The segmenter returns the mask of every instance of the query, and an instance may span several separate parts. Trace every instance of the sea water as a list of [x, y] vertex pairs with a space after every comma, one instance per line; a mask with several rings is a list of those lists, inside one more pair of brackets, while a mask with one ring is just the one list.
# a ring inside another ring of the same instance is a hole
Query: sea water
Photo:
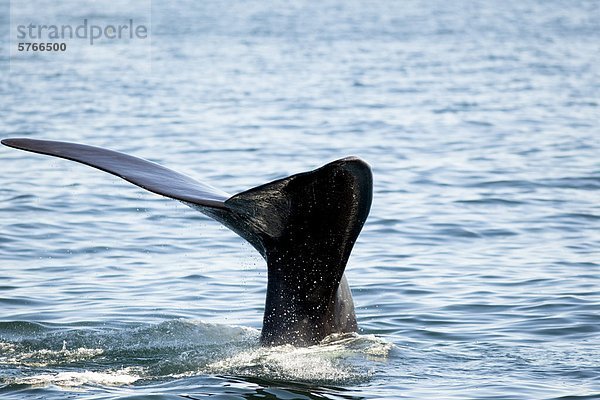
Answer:
[[[334, 399], [433, 398], [456, 399], [600, 399], [600, 4], [595, 1], [228, 1], [184, 1], [139, 3], [137, 16], [151, 26], [149, 42], [107, 41], [70, 47], [65, 54], [16, 54], [5, 29], [0, 82], [0, 136], [76, 141], [138, 155], [194, 177], [233, 194], [277, 178], [311, 169], [337, 158], [355, 154], [371, 164], [374, 175], [374, 206], [346, 268], [360, 327], [358, 334], [332, 337], [318, 346], [263, 348], [258, 345], [266, 287], [265, 263], [249, 244], [215, 222], [180, 203], [148, 193], [117, 178], [72, 162], [1, 148], [0, 157], [0, 398], [162, 399], [229, 398]], [[41, 1], [3, 4], [2, 22], [38, 12], [77, 24], [84, 18], [103, 25], [131, 16], [112, 5]]]

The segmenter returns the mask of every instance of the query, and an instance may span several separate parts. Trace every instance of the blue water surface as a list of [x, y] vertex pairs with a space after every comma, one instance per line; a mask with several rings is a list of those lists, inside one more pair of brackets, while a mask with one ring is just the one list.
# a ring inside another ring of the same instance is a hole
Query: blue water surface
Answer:
[[[334, 338], [311, 348], [260, 348], [258, 344], [266, 286], [266, 268], [260, 256], [238, 236], [183, 204], [148, 193], [117, 178], [72, 162], [0, 148], [0, 398], [161, 399], [395, 399], [600, 399], [600, 4], [596, 1], [295, 1], [141, 1], [132, 9], [151, 26], [150, 42], [115, 41], [74, 47], [66, 54], [12, 54], [15, 43], [3, 27], [0, 85], [0, 137], [30, 137], [81, 142], [127, 152], [178, 170], [233, 194], [267, 181], [314, 168], [339, 157], [357, 155], [371, 164], [375, 180], [373, 208], [347, 267], [360, 327], [359, 335]], [[13, 18], [41, 13], [50, 18], [108, 22], [131, 15], [118, 7], [132, 3], [34, 1], [12, 6]], [[3, 1], [0, 19], [8, 27], [11, 3]]]

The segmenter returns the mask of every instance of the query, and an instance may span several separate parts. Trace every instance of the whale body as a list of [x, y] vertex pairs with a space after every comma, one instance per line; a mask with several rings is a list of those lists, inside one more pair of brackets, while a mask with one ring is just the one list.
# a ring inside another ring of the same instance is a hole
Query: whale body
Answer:
[[265, 345], [290, 344], [300, 346], [316, 344], [330, 334], [356, 332], [357, 325], [352, 296], [344, 272], [350, 253], [368, 215], [372, 199], [372, 174], [369, 165], [357, 157], [348, 157], [334, 161], [312, 171], [296, 174], [255, 187], [232, 196], [211, 186], [147, 160], [107, 149], [75, 143], [19, 138], [1, 140], [6, 146], [37, 153], [55, 156], [85, 164], [115, 175], [149, 191], [178, 200], [218, 221], [248, 241], [267, 260], [268, 278], [261, 342]]

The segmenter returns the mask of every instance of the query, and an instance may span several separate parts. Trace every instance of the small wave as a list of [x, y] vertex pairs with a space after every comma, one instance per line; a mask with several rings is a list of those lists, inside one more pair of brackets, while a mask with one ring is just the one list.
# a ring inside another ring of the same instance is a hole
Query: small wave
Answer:
[[510, 199], [498, 198], [490, 197], [488, 198], [471, 199], [461, 200], [457, 200], [456, 203], [469, 204], [480, 205], [478, 204], [485, 205], [498, 205], [511, 206], [524, 204], [524, 202]]
[[490, 187], [523, 188], [549, 188], [568, 189], [591, 190], [596, 190], [600, 188], [600, 179], [597, 177], [581, 176], [583, 177], [567, 177], [552, 179], [526, 180], [499, 180], [479, 182], [468, 186], [473, 187]]

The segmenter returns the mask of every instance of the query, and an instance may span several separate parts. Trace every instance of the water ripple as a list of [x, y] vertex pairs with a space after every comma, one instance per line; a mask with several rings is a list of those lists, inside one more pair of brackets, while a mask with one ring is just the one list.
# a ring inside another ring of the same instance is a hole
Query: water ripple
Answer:
[[[0, 149], [0, 398], [8, 398], [239, 398], [374, 399], [378, 398], [599, 399], [599, 246], [598, 81], [599, 5], [593, 1], [555, 2], [539, 0], [484, 2], [413, 1], [409, 2], [303, 1], [227, 2], [180, 0], [141, 7], [130, 2], [91, 2], [76, 11], [99, 21], [152, 15], [152, 52], [147, 58], [125, 43], [97, 44], [86, 55], [73, 51], [59, 59], [11, 57], [11, 71], [0, 75], [1, 135], [67, 140], [112, 148], [156, 161], [233, 193], [352, 154], [368, 160], [374, 171], [374, 199], [371, 214], [351, 256], [346, 273], [353, 291], [361, 335], [311, 349], [261, 349], [257, 345], [267, 282], [265, 263], [249, 244], [200, 214], [84, 166], [5, 148]], [[23, 12], [51, 22], [74, 12], [68, 2], [39, 1], [0, 3], [0, 28]], [[0, 69], [7, 67], [7, 57], [0, 57]]]

